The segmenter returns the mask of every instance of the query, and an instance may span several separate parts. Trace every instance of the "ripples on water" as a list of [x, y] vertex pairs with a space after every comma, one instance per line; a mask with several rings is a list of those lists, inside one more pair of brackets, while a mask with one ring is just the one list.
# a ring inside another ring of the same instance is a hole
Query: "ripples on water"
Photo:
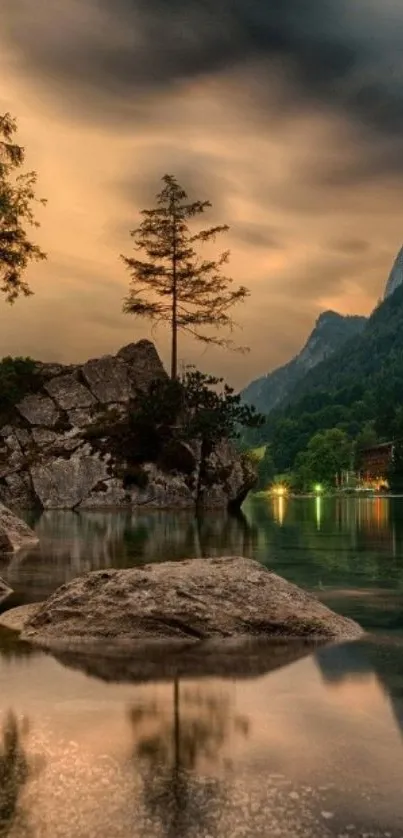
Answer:
[[313, 836], [403, 836], [403, 639], [402, 630], [403, 542], [403, 500], [386, 498], [357, 500], [251, 501], [240, 519], [208, 514], [198, 520], [187, 514], [76, 513], [45, 513], [35, 524], [41, 540], [41, 549], [20, 554], [0, 569], [15, 591], [14, 603], [39, 600], [68, 579], [93, 568], [130, 566], [139, 562], [218, 554], [252, 555], [286, 577], [310, 589], [345, 614], [359, 618], [372, 633], [368, 640], [303, 653], [295, 648], [274, 657], [237, 661], [237, 678], [208, 674], [196, 679], [166, 675], [148, 683], [125, 683], [125, 668], [110, 667], [107, 661], [57, 660], [19, 642], [13, 632], [0, 632], [0, 838], [96, 838], [163, 838], [238, 838]]

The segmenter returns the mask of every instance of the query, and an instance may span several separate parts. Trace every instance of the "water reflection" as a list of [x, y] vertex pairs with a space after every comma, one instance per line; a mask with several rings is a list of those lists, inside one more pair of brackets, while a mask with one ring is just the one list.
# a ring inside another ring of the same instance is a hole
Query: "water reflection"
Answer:
[[387, 638], [383, 639], [368, 638], [365, 642], [344, 644], [322, 650], [318, 649], [315, 654], [315, 659], [324, 681], [327, 685], [334, 686], [353, 681], [358, 682], [367, 680], [370, 674], [374, 674], [382, 690], [388, 698], [402, 737], [403, 735], [403, 640]]
[[18, 828], [29, 833], [29, 828], [26, 822], [26, 816], [21, 803], [21, 798], [29, 779], [37, 775], [42, 765], [40, 761], [29, 760], [26, 748], [26, 742], [29, 731], [29, 721], [25, 718], [19, 721], [15, 713], [10, 709], [4, 719], [2, 724], [0, 748], [0, 834], [1, 838], [5, 838], [13, 828], [15, 822], [18, 818], [19, 823]]
[[[386, 645], [376, 642], [370, 651], [364, 642], [318, 650], [314, 655], [259, 678], [227, 680], [209, 678], [133, 685], [107, 684], [62, 667], [45, 654], [28, 662], [24, 682], [17, 664], [7, 671], [7, 700], [35, 719], [35, 747], [47, 755], [46, 768], [30, 783], [32, 758], [20, 726], [17, 730], [25, 757], [16, 759], [22, 748], [9, 736], [1, 754], [7, 754], [5, 774], [1, 774], [1, 788], [8, 788], [9, 778], [16, 778], [3, 819], [5, 836], [12, 838], [79, 838], [90, 836], [105, 838], [221, 838], [272, 836], [279, 838], [329, 838], [343, 835], [383, 837], [388, 832], [395, 838], [403, 834], [401, 788], [403, 780], [403, 749], [396, 718], [389, 710], [385, 688], [397, 696], [400, 689], [394, 679]], [[376, 672], [377, 654], [383, 659], [385, 690]]]
[[365, 627], [401, 631], [403, 624], [403, 498], [363, 498], [349, 497], [294, 499], [283, 497], [251, 499], [244, 505], [244, 514], [236, 517], [221, 513], [208, 513], [197, 516], [190, 512], [148, 511], [93, 512], [77, 513], [69, 511], [44, 512], [34, 524], [41, 540], [40, 547], [18, 553], [10, 562], [8, 558], [0, 559], [0, 572], [16, 593], [1, 608], [45, 598], [58, 586], [86, 571], [110, 567], [127, 567], [146, 562], [230, 554], [254, 557], [294, 583], [317, 592], [332, 607], [362, 622]]
[[330, 607], [356, 619], [366, 628], [400, 631], [403, 627], [403, 498], [375, 497], [362, 498], [350, 497], [288, 499], [284, 507], [284, 515], [279, 514], [278, 497], [252, 501], [244, 507], [250, 521], [258, 530], [258, 547], [254, 555], [279, 573], [300, 586], [317, 591], [319, 595]]
[[[236, 733], [245, 738], [249, 731], [249, 720], [244, 716], [234, 714], [230, 704], [228, 694], [203, 689], [201, 685], [193, 689], [186, 687], [182, 688], [179, 679], [175, 679], [173, 686], [172, 715], [167, 718], [164, 708], [156, 702], [146, 705], [142, 703], [132, 705], [128, 713], [135, 740], [134, 757], [135, 767], [139, 766], [142, 778], [144, 803], [150, 818], [160, 824], [166, 838], [182, 838], [196, 822], [200, 831], [208, 829], [210, 835], [216, 834], [214, 826], [217, 822], [217, 811], [222, 804], [225, 793], [225, 778], [211, 775], [211, 768], [215, 769], [225, 747]], [[224, 762], [226, 769], [231, 765], [228, 757]]]
[[249, 555], [253, 554], [257, 536], [257, 530], [244, 515], [210, 514], [196, 516], [190, 512], [163, 512], [155, 511], [88, 512], [58, 511], [44, 512], [36, 522], [35, 529], [40, 541], [39, 547], [20, 551], [11, 561], [0, 558], [1, 572], [17, 594], [7, 601], [7, 607], [22, 602], [37, 601], [46, 597], [58, 586], [87, 571], [113, 567], [127, 567], [146, 562], [228, 554]]

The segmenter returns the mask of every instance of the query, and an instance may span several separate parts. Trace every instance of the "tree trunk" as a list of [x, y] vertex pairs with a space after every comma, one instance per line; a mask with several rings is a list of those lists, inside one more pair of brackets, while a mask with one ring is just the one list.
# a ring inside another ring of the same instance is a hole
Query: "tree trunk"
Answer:
[[171, 356], [171, 379], [176, 381], [177, 375], [177, 330], [176, 307], [176, 291], [175, 293], [175, 302], [173, 302], [172, 311], [172, 321], [171, 325], [172, 333]]
[[171, 325], [172, 335], [171, 358], [171, 380], [177, 380], [177, 367], [178, 363], [177, 352], [177, 334], [178, 330], [177, 325], [177, 266], [176, 243], [176, 226], [175, 209], [173, 206], [173, 214], [174, 218], [173, 229], [172, 252], [172, 314]]

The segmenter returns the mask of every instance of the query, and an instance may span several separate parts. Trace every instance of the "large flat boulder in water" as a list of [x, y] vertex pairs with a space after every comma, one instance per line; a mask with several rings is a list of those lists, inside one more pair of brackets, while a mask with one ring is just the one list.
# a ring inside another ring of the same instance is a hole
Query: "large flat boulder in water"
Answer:
[[158, 640], [201, 641], [213, 638], [268, 637], [319, 638], [328, 640], [357, 638], [363, 632], [356, 623], [334, 613], [313, 596], [269, 571], [256, 561], [240, 557], [225, 557], [160, 563], [124, 570], [108, 570], [91, 572], [62, 586], [28, 619], [23, 628], [22, 638], [46, 646], [70, 645], [87, 641], [135, 640], [140, 641]]
[[0, 553], [13, 553], [22, 548], [34, 546], [38, 544], [39, 540], [34, 531], [20, 518], [0, 502]]

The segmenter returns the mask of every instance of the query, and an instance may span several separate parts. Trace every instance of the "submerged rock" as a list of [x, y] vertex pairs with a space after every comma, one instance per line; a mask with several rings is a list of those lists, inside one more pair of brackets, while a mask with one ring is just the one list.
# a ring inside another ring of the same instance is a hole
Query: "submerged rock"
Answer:
[[253, 637], [340, 639], [353, 639], [361, 635], [362, 631], [358, 624], [334, 613], [313, 596], [269, 571], [256, 561], [240, 557], [225, 557], [160, 563], [124, 570], [108, 570], [89, 573], [61, 587], [27, 619], [21, 611], [22, 638], [46, 646], [57, 647], [97, 641], [134, 641], [145, 642], [155, 640], [203, 641], [210, 639]]
[[36, 546], [39, 542], [39, 539], [31, 528], [21, 519], [12, 512], [0, 502], [0, 553], [13, 553], [24, 547]]

